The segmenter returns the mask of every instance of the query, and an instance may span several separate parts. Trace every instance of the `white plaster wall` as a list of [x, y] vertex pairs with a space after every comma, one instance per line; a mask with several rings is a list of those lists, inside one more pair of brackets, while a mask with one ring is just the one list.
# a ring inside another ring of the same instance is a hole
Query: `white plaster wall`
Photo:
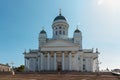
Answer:
[[92, 68], [91, 63], [91, 58], [85, 58], [85, 59], [84, 63], [86, 67], [86, 71], [91, 71], [91, 66]]
[[98, 70], [98, 66], [97, 57], [93, 62], [93, 72], [97, 72]]
[[78, 68], [78, 57], [77, 52], [73, 58], [72, 56], [72, 64], [71, 69], [75, 71], [76, 71], [80, 70]]
[[79, 71], [82, 71], [82, 66], [80, 65], [84, 65], [82, 63], [83, 59], [82, 56], [78, 55], [78, 67]]

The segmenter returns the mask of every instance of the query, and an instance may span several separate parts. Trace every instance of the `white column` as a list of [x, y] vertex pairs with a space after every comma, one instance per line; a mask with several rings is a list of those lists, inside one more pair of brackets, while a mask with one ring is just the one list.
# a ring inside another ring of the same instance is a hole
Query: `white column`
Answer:
[[40, 69], [41, 66], [40, 61], [40, 57], [41, 55], [39, 53], [38, 58], [38, 71], [40, 71], [41, 67]]
[[56, 53], [54, 53], [54, 70], [56, 70]]
[[38, 57], [38, 61], [37, 63], [38, 65], [37, 64], [38, 69], [37, 70], [39, 71], [39, 56]]
[[47, 57], [47, 70], [50, 70], [50, 54], [48, 52]]
[[27, 70], [27, 59], [25, 57], [25, 70]]
[[64, 53], [62, 53], [62, 69], [64, 72]]
[[42, 72], [43, 68], [43, 53], [41, 53], [40, 56], [40, 63], [41, 69], [40, 69]]
[[27, 69], [29, 69], [29, 58], [27, 58]]
[[79, 67], [78, 63], [79, 65], [78, 58], [78, 54], [77, 52], [76, 57], [77, 61], [76, 59], [77, 63], [76, 65], [77, 65], [76, 69], [77, 67], [77, 71], [79, 71]]
[[99, 72], [99, 63], [100, 65], [98, 58], [97, 58], [96, 69], [97, 67], [96, 71]]
[[25, 69], [26, 67], [26, 57], [25, 59]]
[[90, 71], [93, 72], [93, 58], [90, 58]]
[[80, 57], [81, 62], [80, 60], [81, 64], [80, 63], [81, 68], [80, 71], [84, 72], [83, 71], [83, 56]]
[[69, 69], [71, 72], [71, 53], [69, 53]]

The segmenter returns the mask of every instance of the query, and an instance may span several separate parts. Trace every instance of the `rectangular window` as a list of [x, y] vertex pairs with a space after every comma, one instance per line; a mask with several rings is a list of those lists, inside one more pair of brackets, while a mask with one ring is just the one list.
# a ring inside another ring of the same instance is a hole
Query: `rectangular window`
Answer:
[[85, 59], [82, 60], [85, 61]]
[[85, 67], [87, 66], [83, 65], [83, 69], [85, 72]]

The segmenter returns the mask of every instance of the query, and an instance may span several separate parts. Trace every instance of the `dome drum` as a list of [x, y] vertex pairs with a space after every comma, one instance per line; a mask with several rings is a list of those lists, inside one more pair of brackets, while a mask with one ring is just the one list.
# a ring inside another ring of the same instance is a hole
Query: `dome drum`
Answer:
[[63, 26], [68, 28], [69, 27], [68, 23], [58, 22], [52, 24], [52, 28], [57, 27]]

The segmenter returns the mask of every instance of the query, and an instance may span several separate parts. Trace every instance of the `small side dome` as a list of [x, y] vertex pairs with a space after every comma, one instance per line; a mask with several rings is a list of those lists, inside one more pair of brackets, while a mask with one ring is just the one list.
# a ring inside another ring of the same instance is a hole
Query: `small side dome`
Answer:
[[81, 30], [77, 29], [73, 32], [76, 33], [80, 33], [80, 31]]
[[39, 33], [41, 34], [45, 34], [47, 33], [43, 30]]

